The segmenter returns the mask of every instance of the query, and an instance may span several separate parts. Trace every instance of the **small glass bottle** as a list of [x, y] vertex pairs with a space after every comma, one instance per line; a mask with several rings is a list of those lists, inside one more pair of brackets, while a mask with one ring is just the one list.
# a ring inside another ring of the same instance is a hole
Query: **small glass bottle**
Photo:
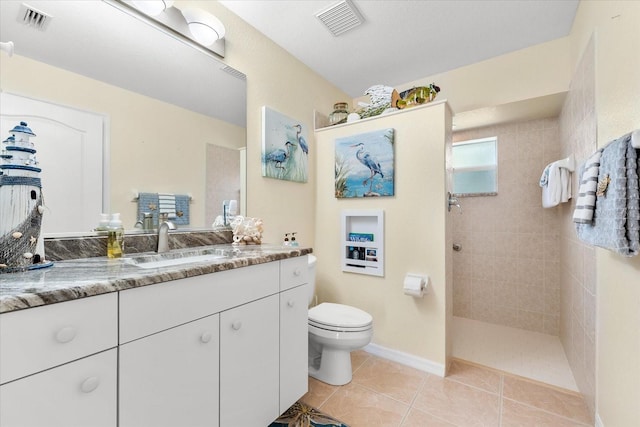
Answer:
[[122, 221], [120, 219], [120, 214], [113, 214], [109, 224], [107, 242], [107, 254], [108, 258], [121, 258], [124, 251], [124, 229], [122, 225]]
[[344, 102], [340, 102], [335, 104], [334, 105], [334, 110], [329, 116], [329, 121], [330, 125], [335, 125], [345, 123], [349, 114], [348, 109], [348, 103]]

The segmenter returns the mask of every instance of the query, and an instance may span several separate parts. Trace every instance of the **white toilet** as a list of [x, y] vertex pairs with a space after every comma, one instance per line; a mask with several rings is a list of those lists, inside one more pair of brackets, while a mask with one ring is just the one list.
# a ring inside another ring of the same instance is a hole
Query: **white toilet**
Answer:
[[[351, 382], [352, 374], [350, 352], [366, 346], [371, 340], [373, 332], [372, 316], [364, 311], [351, 306], [331, 303], [323, 303], [309, 310], [309, 375], [323, 382], [333, 385], [343, 385]], [[310, 289], [309, 304], [311, 304], [315, 291], [316, 256], [308, 254]]]

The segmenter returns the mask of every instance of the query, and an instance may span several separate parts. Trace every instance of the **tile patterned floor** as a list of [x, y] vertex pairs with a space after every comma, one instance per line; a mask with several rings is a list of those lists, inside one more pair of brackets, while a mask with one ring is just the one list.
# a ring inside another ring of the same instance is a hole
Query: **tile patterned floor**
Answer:
[[581, 396], [574, 392], [547, 385], [489, 368], [456, 359], [452, 362], [449, 375], [444, 378], [374, 356], [361, 350], [352, 353], [353, 381], [345, 386], [331, 386], [309, 377], [309, 391], [301, 400], [353, 427], [450, 427], [454, 426], [503, 427], [535, 427], [594, 426], [589, 412]]

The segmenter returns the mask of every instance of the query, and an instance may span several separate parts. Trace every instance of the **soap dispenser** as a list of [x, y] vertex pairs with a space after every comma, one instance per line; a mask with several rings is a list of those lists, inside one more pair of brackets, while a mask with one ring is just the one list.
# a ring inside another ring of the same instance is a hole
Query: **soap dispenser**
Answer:
[[96, 231], [108, 231], [109, 226], [110, 222], [109, 214], [105, 213], [101, 213], [99, 223], [95, 230]]
[[108, 231], [107, 246], [107, 254], [108, 258], [120, 258], [124, 252], [124, 228], [123, 228], [119, 213], [113, 214], [109, 223]]

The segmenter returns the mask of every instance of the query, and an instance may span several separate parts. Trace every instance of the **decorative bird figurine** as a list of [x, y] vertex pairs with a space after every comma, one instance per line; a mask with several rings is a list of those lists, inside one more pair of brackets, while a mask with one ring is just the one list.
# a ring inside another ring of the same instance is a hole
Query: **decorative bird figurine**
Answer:
[[366, 90], [364, 94], [370, 96], [371, 102], [371, 107], [379, 107], [387, 104], [391, 105], [392, 95], [394, 88], [389, 86], [381, 85], [375, 85], [370, 87]]
[[290, 155], [290, 149], [293, 144], [287, 140], [284, 147], [287, 149], [277, 149], [266, 155], [265, 161], [270, 162], [274, 162], [276, 168], [287, 169], [281, 164], [285, 162]]
[[380, 163], [370, 155], [370, 153], [365, 151], [364, 143], [359, 143], [351, 146], [352, 147], [360, 147], [356, 153], [356, 158], [365, 166], [370, 170], [370, 177], [363, 181], [363, 186], [365, 186], [368, 180], [370, 184], [369, 193], [373, 192], [372, 191], [373, 179], [376, 174], [379, 174], [384, 179], [384, 175], [381, 169]]
[[292, 126], [297, 129], [296, 133], [296, 137], [299, 145], [303, 152], [307, 155], [308, 155], [308, 146], [305, 139], [301, 135], [302, 130], [302, 126], [299, 124]]

